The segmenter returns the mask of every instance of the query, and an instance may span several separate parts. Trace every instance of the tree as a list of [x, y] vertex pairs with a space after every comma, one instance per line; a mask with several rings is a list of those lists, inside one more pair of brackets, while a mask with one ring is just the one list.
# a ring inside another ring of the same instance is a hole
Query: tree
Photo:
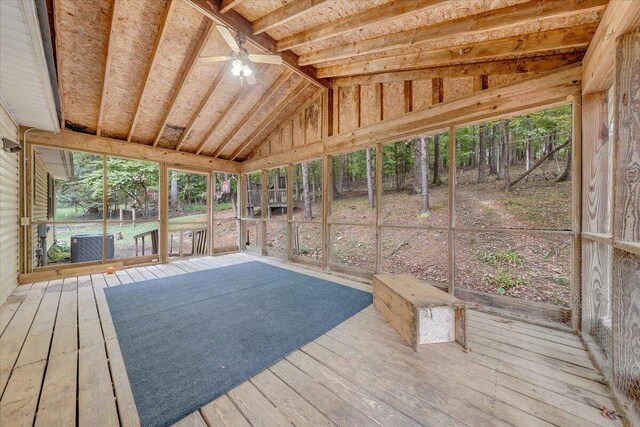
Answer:
[[498, 144], [499, 146], [498, 139], [498, 124], [494, 123], [492, 126], [490, 156], [490, 175], [499, 175], [499, 160], [498, 162], [499, 157]]
[[369, 209], [373, 209], [375, 205], [374, 200], [374, 187], [373, 176], [371, 148], [366, 148], [366, 168], [367, 186], [369, 205]]
[[434, 159], [433, 163], [434, 165], [433, 170], [434, 170], [432, 183], [437, 186], [442, 184], [442, 174], [444, 167], [443, 155], [441, 152], [441, 141], [440, 134], [436, 134], [433, 138], [434, 144]]
[[510, 162], [510, 123], [508, 119], [504, 119], [506, 120], [502, 120], [503, 134], [503, 138], [501, 158], [501, 163], [500, 167], [501, 177], [504, 182], [504, 188], [508, 190], [510, 186], [509, 166]]
[[170, 206], [173, 208], [177, 208], [178, 204], [178, 172], [176, 171], [171, 171], [170, 190]]
[[312, 211], [312, 206], [309, 191], [309, 166], [307, 162], [303, 162], [301, 165], [302, 172], [303, 192], [304, 210], [305, 214], [304, 216], [306, 220], [310, 220], [313, 218]]
[[565, 182], [570, 180], [571, 178], [571, 167], [572, 149], [571, 144], [569, 144], [567, 152], [567, 158], [566, 165], [564, 171], [557, 181], [560, 182]]
[[480, 127], [478, 138], [479, 139], [478, 146], [478, 177], [477, 181], [481, 182], [485, 179], [487, 175], [486, 160], [486, 146], [487, 126], [483, 124]]
[[420, 158], [421, 180], [421, 192], [422, 196], [421, 203], [421, 213], [429, 213], [429, 195], [428, 190], [429, 174], [429, 170], [428, 151], [427, 142], [424, 136], [419, 137], [420, 149]]
[[420, 141], [417, 137], [413, 142], [413, 148], [412, 146], [413, 154], [413, 183], [412, 187], [413, 193], [417, 194], [421, 192], [422, 184], [422, 173], [419, 160], [421, 155], [421, 150]]

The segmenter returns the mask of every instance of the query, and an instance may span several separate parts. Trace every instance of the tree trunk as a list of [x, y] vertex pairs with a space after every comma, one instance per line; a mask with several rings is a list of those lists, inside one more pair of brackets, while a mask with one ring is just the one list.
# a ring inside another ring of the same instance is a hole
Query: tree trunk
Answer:
[[479, 152], [478, 161], [478, 182], [482, 182], [486, 178], [487, 174], [486, 161], [486, 143], [487, 129], [486, 125], [481, 125], [479, 132], [479, 141], [478, 148]]
[[312, 208], [310, 196], [309, 191], [309, 167], [307, 162], [303, 162], [301, 165], [302, 173], [303, 194], [304, 206], [304, 212], [305, 212], [304, 216], [305, 220], [312, 220]]
[[478, 147], [478, 146], [477, 142], [475, 138], [473, 138], [472, 143], [472, 154], [469, 162], [471, 166], [477, 165], [477, 160], [479, 156]]
[[312, 180], [312, 203], [314, 204], [316, 203], [316, 199], [317, 189], [316, 190], [317, 183], [316, 170], [315, 163], [313, 163], [312, 166], [311, 170]]
[[442, 181], [443, 163], [443, 156], [441, 152], [440, 134], [436, 134], [433, 138], [434, 144], [434, 162], [433, 160], [434, 167], [433, 180], [432, 182], [435, 186], [442, 185]]
[[571, 179], [571, 165], [572, 149], [571, 144], [570, 144], [567, 151], [567, 162], [564, 171], [557, 181], [559, 182], [563, 182], [570, 181]]
[[501, 160], [501, 177], [504, 182], [504, 188], [508, 190], [510, 186], [509, 166], [510, 162], [510, 133], [511, 133], [509, 120], [502, 120], [503, 130], [503, 140]]
[[498, 125], [494, 124], [492, 127], [491, 137], [490, 158], [490, 170], [489, 175], [496, 175], [499, 173], [498, 158], [499, 157], [498, 150], [498, 138], [497, 133], [498, 129]]
[[347, 156], [343, 154], [344, 155], [340, 155], [340, 157], [339, 168], [340, 168], [338, 176], [338, 187], [339, 193], [342, 193], [344, 189], [344, 185], [345, 173], [347, 166]]
[[419, 140], [420, 142], [420, 155], [421, 177], [422, 175], [421, 184], [421, 192], [422, 196], [421, 205], [421, 213], [429, 213], [429, 191], [428, 187], [429, 177], [429, 166], [427, 146], [427, 142], [425, 137], [421, 136]]
[[171, 171], [170, 194], [170, 206], [173, 208], [177, 207], [178, 201], [178, 175], [176, 171]]
[[422, 183], [422, 179], [420, 163], [421, 150], [420, 145], [420, 140], [415, 138], [413, 146], [414, 155], [413, 186], [412, 184], [413, 193], [418, 194], [421, 190]]
[[337, 183], [338, 179], [338, 166], [337, 157], [334, 157], [332, 162], [331, 169], [332, 174], [331, 177], [331, 184], [333, 188], [332, 191], [332, 198], [336, 198], [335, 197], [340, 195], [340, 192], [338, 191], [338, 187]]
[[372, 164], [371, 148], [367, 148], [366, 151], [367, 187], [368, 191], [369, 209], [373, 209], [375, 205], [374, 200], [374, 188]]

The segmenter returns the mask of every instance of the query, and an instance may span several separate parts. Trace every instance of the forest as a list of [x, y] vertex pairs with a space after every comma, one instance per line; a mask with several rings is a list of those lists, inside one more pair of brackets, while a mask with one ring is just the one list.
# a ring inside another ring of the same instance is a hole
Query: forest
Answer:
[[[562, 305], [568, 305], [569, 238], [535, 234], [537, 230], [570, 230], [571, 107], [564, 106], [497, 121], [456, 129], [456, 186], [455, 209], [457, 227], [470, 228], [455, 232], [456, 286]], [[383, 271], [406, 272], [445, 284], [449, 279], [446, 244], [450, 215], [448, 211], [450, 154], [448, 132], [385, 145], [382, 150], [382, 257]], [[331, 262], [370, 271], [374, 268], [376, 211], [375, 148], [370, 148], [335, 156], [332, 163], [331, 238]], [[294, 220], [318, 222], [321, 205], [321, 161], [298, 164], [293, 169]], [[321, 257], [321, 232], [317, 227], [296, 225], [294, 244], [297, 254], [316, 259]], [[286, 252], [286, 230], [268, 232], [267, 248], [278, 252]], [[284, 168], [268, 174], [270, 191], [276, 188], [276, 176], [285, 176]], [[256, 173], [253, 186], [259, 185], [260, 176]]]
[[[456, 129], [455, 224], [456, 286], [562, 305], [568, 305], [568, 290], [570, 239], [562, 235], [541, 235], [538, 230], [570, 230], [571, 108], [564, 106], [492, 122]], [[376, 223], [382, 226], [382, 270], [393, 272], [405, 272], [444, 284], [449, 280], [446, 243], [452, 214], [449, 210], [449, 181], [451, 164], [448, 132], [383, 145], [381, 168], [382, 198], [376, 199], [376, 150], [369, 148], [332, 157], [330, 215], [330, 263], [368, 271], [375, 269], [376, 247]], [[293, 165], [292, 187], [287, 189], [287, 169], [283, 167], [267, 170], [268, 209], [264, 217], [274, 222], [267, 223], [267, 250], [286, 254], [286, 193], [292, 190], [293, 210], [294, 255], [321, 260], [322, 212], [322, 163], [320, 159]], [[215, 173], [214, 188], [208, 192], [207, 175], [169, 170], [169, 214], [171, 223], [206, 223], [207, 198], [212, 197], [215, 240], [225, 246], [235, 244], [238, 232], [233, 220], [238, 216], [237, 195], [239, 182], [236, 175]], [[155, 163], [107, 157], [107, 219], [131, 221], [134, 209], [138, 220], [156, 221], [158, 217], [159, 167]], [[57, 221], [102, 219], [103, 157], [73, 152], [74, 170], [73, 179], [55, 181]], [[241, 215], [245, 218], [261, 218], [261, 172], [247, 175], [247, 211]], [[259, 244], [258, 224], [251, 223], [242, 239], [252, 245]], [[378, 219], [376, 207], [379, 202], [381, 215]], [[144, 231], [138, 227], [131, 235]]]

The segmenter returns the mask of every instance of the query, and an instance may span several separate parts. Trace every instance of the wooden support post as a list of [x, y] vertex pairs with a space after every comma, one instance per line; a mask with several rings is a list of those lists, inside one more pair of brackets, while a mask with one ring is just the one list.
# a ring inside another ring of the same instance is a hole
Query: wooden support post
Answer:
[[168, 177], [168, 170], [166, 164], [160, 164], [160, 182], [159, 201], [160, 205], [159, 208], [160, 220], [158, 249], [160, 262], [164, 263], [168, 262], [169, 253], [168, 248], [168, 216], [169, 200]]
[[571, 191], [572, 195], [571, 216], [571, 227], [574, 234], [572, 238], [571, 253], [571, 271], [570, 294], [571, 321], [573, 330], [581, 330], [581, 308], [582, 304], [581, 293], [581, 239], [580, 235], [582, 218], [582, 166], [581, 162], [582, 144], [582, 103], [580, 98], [574, 99], [572, 105], [572, 131], [571, 154]]
[[259, 228], [258, 232], [261, 237], [261, 255], [265, 256], [267, 253], [267, 225], [265, 220], [268, 216], [267, 212], [268, 206], [268, 175], [266, 170], [261, 170], [261, 220], [259, 223]]
[[[244, 173], [239, 175], [238, 184], [238, 218], [241, 218], [245, 216], [247, 201], [248, 194], [247, 193], [247, 177]], [[239, 219], [238, 238], [238, 247], [241, 252], [246, 250], [246, 240], [245, 236], [246, 230], [246, 226], [245, 222]]]
[[213, 255], [215, 246], [214, 245], [214, 232], [215, 222], [213, 218], [214, 214], [214, 203], [213, 196], [215, 192], [215, 172], [210, 172], [210, 176], [208, 180], [208, 189], [207, 193], [209, 216], [208, 214], [209, 228], [208, 232], [209, 236], [207, 248], [209, 255]]
[[107, 170], [107, 156], [103, 155], [103, 194], [103, 225], [102, 248], [102, 262], [105, 263], [107, 258], [107, 225], [108, 209]]
[[375, 204], [376, 244], [376, 265], [375, 270], [378, 275], [381, 271], [382, 259], [382, 225], [383, 221], [382, 212], [382, 185], [383, 181], [382, 177], [383, 167], [383, 155], [382, 144], [376, 144], [375, 173]]
[[332, 182], [333, 171], [332, 164], [332, 157], [325, 155], [322, 158], [322, 208], [322, 269], [327, 272], [330, 261], [330, 226], [328, 220], [331, 215], [331, 204], [333, 187]]
[[286, 225], [287, 235], [287, 261], [291, 262], [293, 251], [293, 235], [292, 237], [293, 225], [292, 223], [293, 219], [293, 194], [292, 190], [294, 182], [293, 178], [294, 166], [290, 164], [286, 167], [286, 171], [287, 211], [287, 221]]
[[33, 272], [33, 232], [31, 224], [33, 221], [33, 197], [34, 185], [33, 180], [34, 170], [33, 166], [34, 162], [34, 153], [33, 144], [26, 142], [26, 137], [23, 138], [25, 145], [25, 156], [27, 157], [26, 168], [26, 182], [25, 186], [26, 194], [26, 205], [24, 209], [29, 218], [29, 225], [24, 225], [25, 231], [26, 259], [26, 264], [25, 273], [29, 273]]
[[454, 230], [456, 225], [455, 208], [456, 173], [456, 150], [455, 127], [452, 125], [449, 129], [449, 201], [448, 205], [449, 211], [449, 236], [448, 240], [449, 252], [449, 292], [455, 295], [455, 232]]

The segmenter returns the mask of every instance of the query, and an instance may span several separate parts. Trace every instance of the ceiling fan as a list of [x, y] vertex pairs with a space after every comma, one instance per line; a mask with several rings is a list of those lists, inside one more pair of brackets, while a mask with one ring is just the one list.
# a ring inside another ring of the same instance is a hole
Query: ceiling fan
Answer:
[[282, 64], [282, 59], [280, 55], [272, 54], [250, 54], [243, 46], [246, 42], [245, 36], [239, 32], [234, 37], [229, 29], [225, 26], [221, 25], [217, 25], [217, 29], [232, 50], [231, 55], [225, 56], [218, 56], [204, 57], [198, 58], [204, 62], [213, 62], [232, 61], [231, 68], [232, 75], [239, 77], [242, 82], [246, 81], [249, 85], [256, 85], [256, 80], [255, 76], [248, 64], [250, 62], [259, 63], [274, 64], [278, 65]]

